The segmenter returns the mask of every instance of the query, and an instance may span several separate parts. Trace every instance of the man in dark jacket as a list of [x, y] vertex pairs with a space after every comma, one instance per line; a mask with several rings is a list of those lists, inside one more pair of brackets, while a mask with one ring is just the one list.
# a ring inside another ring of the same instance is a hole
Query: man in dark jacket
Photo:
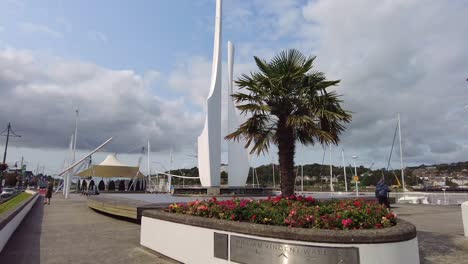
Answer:
[[379, 204], [383, 204], [388, 208], [390, 208], [390, 205], [388, 199], [388, 193], [390, 190], [388, 186], [388, 185], [385, 184], [384, 179], [381, 179], [377, 185], [376, 188], [375, 195], [379, 202]]
[[50, 201], [52, 196], [53, 189], [53, 185], [52, 182], [48, 182], [47, 193], [46, 191], [45, 199], [46, 197], [44, 204], [46, 204], [50, 205]]

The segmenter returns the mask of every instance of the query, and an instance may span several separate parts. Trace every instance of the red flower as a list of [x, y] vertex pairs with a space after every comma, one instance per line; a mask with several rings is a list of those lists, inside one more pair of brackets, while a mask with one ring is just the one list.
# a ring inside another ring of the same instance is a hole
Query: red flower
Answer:
[[230, 218], [232, 219], [230, 220], [235, 220], [236, 219], [236, 215], [235, 214], [231, 214]]
[[352, 219], [348, 218], [347, 219], [343, 219], [342, 221], [342, 225], [346, 227], [350, 226], [352, 223], [353, 222]]
[[396, 217], [393, 213], [389, 213], [391, 214], [386, 215], [386, 218], [390, 220], [391, 219], [396, 218]]
[[254, 220], [258, 217], [254, 214], [255, 215], [252, 215], [251, 219]]
[[376, 223], [375, 226], [375, 228], [379, 229], [384, 227], [383, 226], [383, 225], [379, 223]]
[[357, 200], [356, 199], [353, 203], [354, 206], [357, 207], [361, 207], [362, 203], [361, 201]]

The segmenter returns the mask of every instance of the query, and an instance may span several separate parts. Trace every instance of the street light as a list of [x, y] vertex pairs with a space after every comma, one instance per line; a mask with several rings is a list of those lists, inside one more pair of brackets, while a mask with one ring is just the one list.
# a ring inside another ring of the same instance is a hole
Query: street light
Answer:
[[358, 177], [357, 173], [356, 160], [358, 157], [359, 156], [352, 156], [353, 162], [354, 162], [355, 172], [355, 176], [354, 178], [355, 182], [356, 196], [357, 198], [359, 194], [358, 187]]

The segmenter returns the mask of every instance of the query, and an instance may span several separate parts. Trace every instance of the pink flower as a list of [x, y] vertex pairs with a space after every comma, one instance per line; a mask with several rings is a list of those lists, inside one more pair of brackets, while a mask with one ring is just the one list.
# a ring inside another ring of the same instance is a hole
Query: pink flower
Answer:
[[241, 200], [240, 204], [238, 205], [242, 208], [247, 206], [246, 205], [249, 203], [249, 200]]
[[351, 225], [353, 221], [351, 220], [353, 219], [348, 218], [347, 219], [343, 219], [342, 222], [343, 226], [347, 227]]

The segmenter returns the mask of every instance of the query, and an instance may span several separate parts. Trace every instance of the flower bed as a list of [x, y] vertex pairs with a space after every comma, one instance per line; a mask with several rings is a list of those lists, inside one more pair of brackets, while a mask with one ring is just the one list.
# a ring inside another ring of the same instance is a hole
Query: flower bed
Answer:
[[280, 196], [261, 200], [235, 199], [222, 201], [218, 201], [215, 197], [209, 200], [172, 204], [167, 210], [168, 212], [189, 215], [220, 219], [231, 221], [249, 222], [267, 225], [271, 225], [318, 229], [336, 229], [340, 230], [359, 229], [378, 229], [396, 225], [396, 216], [390, 210], [379, 204], [373, 201], [368, 201], [360, 199], [317, 201], [311, 197], [296, 196], [286, 197]]

